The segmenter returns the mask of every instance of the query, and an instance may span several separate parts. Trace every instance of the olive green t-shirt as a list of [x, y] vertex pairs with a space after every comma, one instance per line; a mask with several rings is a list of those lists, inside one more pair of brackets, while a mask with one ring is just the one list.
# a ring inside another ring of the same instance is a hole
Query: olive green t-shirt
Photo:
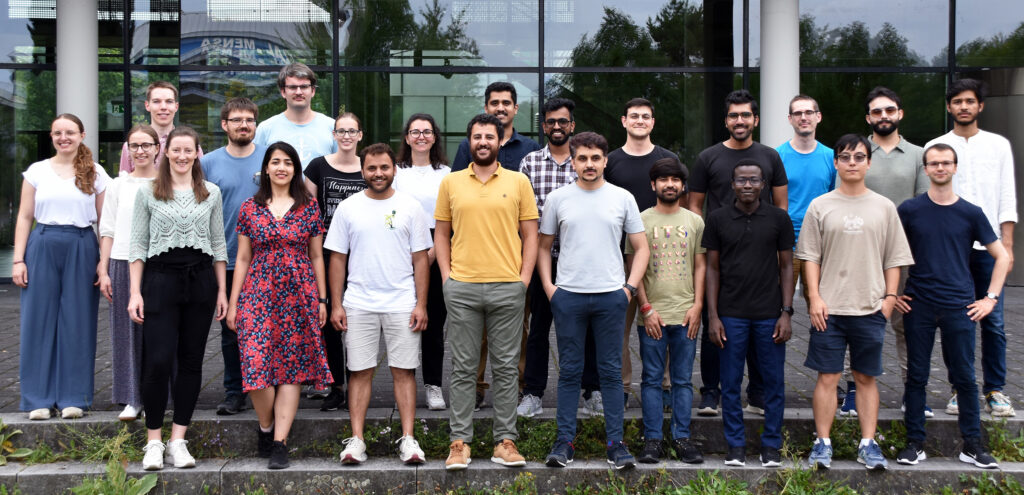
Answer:
[[[704, 222], [701, 217], [684, 208], [673, 214], [668, 215], [658, 212], [654, 207], [641, 212], [641, 218], [645, 227], [645, 233], [650, 249], [650, 256], [643, 282], [649, 302], [660, 315], [666, 325], [682, 325], [685, 320], [685, 313], [694, 305], [694, 260], [697, 254], [705, 254], [705, 249], [700, 246], [704, 229]], [[643, 315], [637, 312], [637, 325], [644, 325]], [[630, 243], [626, 243], [626, 254], [632, 254], [633, 250]]]

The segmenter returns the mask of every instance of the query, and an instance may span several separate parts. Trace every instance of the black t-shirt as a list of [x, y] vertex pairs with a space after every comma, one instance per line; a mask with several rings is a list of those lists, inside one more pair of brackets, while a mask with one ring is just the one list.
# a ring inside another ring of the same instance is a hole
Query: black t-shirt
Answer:
[[732, 183], [733, 171], [737, 162], [746, 158], [756, 159], [761, 165], [766, 181], [761, 194], [761, 201], [772, 204], [772, 188], [787, 185], [788, 181], [783, 163], [777, 151], [756, 141], [749, 147], [742, 150], [730, 149], [720, 142], [700, 152], [695, 162], [687, 185], [690, 192], [706, 193], [706, 215], [726, 205], [732, 205], [735, 199]]
[[678, 158], [673, 152], [656, 145], [648, 155], [638, 156], [629, 155], [620, 148], [609, 153], [607, 164], [604, 174], [605, 179], [610, 183], [627, 190], [634, 196], [638, 207], [641, 212], [656, 205], [656, 196], [651, 186], [649, 171], [654, 162], [662, 158], [670, 157]]
[[778, 256], [779, 252], [792, 250], [795, 240], [793, 227], [788, 212], [762, 201], [752, 215], [747, 215], [734, 206], [722, 208], [709, 213], [702, 240], [703, 248], [719, 252], [719, 274], [718, 315], [723, 316], [752, 319], [765, 319], [776, 318], [780, 315], [782, 302]]
[[329, 227], [335, 211], [340, 202], [354, 194], [365, 190], [367, 186], [360, 172], [341, 172], [330, 166], [324, 156], [311, 159], [303, 174], [317, 187], [317, 199], [320, 209], [321, 218], [325, 229]]

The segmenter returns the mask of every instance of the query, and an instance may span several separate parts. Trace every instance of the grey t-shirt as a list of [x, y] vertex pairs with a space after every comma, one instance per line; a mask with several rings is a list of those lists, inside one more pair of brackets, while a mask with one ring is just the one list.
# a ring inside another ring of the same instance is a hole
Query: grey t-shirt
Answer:
[[550, 193], [546, 200], [541, 218], [540, 233], [559, 236], [561, 245], [556, 274], [557, 285], [564, 290], [579, 293], [601, 293], [621, 289], [626, 280], [619, 246], [623, 233], [644, 233], [644, 227], [635, 199], [628, 191], [607, 182], [596, 190], [584, 190], [576, 183], [564, 186]]
[[[897, 205], [928, 190], [930, 182], [924, 172], [923, 163], [923, 149], [909, 142], [902, 137], [896, 147], [887, 153], [869, 137], [872, 146], [871, 165], [865, 176], [865, 185], [873, 191], [884, 196], [892, 202]], [[834, 184], [839, 185], [839, 177]]]

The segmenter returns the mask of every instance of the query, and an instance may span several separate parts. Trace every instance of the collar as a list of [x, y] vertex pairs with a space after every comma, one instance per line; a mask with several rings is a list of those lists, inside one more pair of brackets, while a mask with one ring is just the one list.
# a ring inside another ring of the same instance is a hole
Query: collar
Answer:
[[[907, 152], [905, 148], [906, 148], [909, 143], [904, 136], [901, 135], [898, 144], [892, 149], [897, 150], [903, 153]], [[880, 145], [874, 142], [873, 134], [866, 137], [871, 144], [871, 149], [873, 155], [876, 150], [880, 149]]]
[[[501, 174], [499, 173], [504, 170], [500, 163], [501, 162], [498, 162], [498, 166], [492, 174], [493, 176], [497, 176]], [[475, 177], [475, 173], [473, 167], [473, 162], [471, 162], [467, 168], [469, 175]]]
[[565, 162], [559, 163], [553, 156], [550, 150], [549, 145], [545, 145], [541, 150], [541, 156], [542, 158], [555, 164], [560, 167], [564, 167], [567, 165], [571, 166], [572, 160], [571, 153], [569, 158]]
[[734, 201], [730, 208], [732, 208], [731, 215], [731, 219], [737, 219], [749, 216], [765, 216], [766, 202], [762, 199], [759, 204], [758, 208], [754, 212], [749, 215], [744, 212], [737, 207]]
[[511, 135], [505, 145], [499, 147], [503, 147], [506, 146], [514, 141], [519, 142], [523, 140], [523, 138], [521, 134], [520, 135], [514, 127]]

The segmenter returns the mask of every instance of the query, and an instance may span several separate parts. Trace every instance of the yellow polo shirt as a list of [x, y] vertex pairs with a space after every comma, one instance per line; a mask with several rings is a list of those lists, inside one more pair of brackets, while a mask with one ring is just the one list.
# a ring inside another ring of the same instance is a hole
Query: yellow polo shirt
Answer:
[[481, 183], [473, 171], [473, 167], [448, 174], [441, 181], [434, 216], [436, 220], [451, 222], [453, 230], [450, 277], [461, 282], [482, 283], [521, 281], [522, 243], [519, 233], [519, 221], [534, 220], [539, 217], [532, 186], [528, 178], [521, 173], [504, 169], [500, 165], [486, 183]]

